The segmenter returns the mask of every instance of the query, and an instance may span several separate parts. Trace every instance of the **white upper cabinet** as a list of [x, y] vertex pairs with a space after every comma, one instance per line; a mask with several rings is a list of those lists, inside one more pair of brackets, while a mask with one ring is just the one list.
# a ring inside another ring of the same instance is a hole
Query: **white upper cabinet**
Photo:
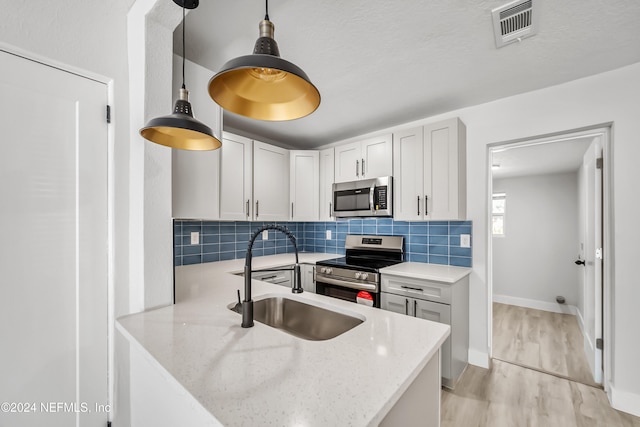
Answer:
[[253, 202], [254, 206], [253, 219], [260, 221], [287, 221], [290, 215], [289, 194], [289, 172], [290, 168], [289, 157], [289, 151], [285, 149], [254, 140], [253, 145]]
[[424, 204], [422, 200], [424, 196], [423, 161], [423, 128], [419, 127], [394, 133], [394, 218], [400, 220], [424, 220]]
[[319, 199], [320, 203], [319, 210], [319, 221], [327, 221], [334, 220], [333, 213], [333, 198], [332, 187], [334, 180], [334, 148], [330, 148], [320, 151], [319, 156], [320, 171], [319, 176]]
[[394, 218], [400, 220], [466, 220], [466, 126], [457, 118], [449, 120], [395, 133], [394, 154], [395, 185], [394, 202]]
[[317, 221], [319, 217], [319, 152], [310, 150], [300, 151], [296, 150], [289, 151], [290, 161], [290, 194], [291, 214], [290, 219], [296, 221]]
[[343, 182], [393, 175], [393, 164], [392, 157], [393, 151], [392, 134], [386, 134], [364, 140], [346, 144], [335, 147], [335, 182]]
[[247, 138], [224, 132], [221, 150], [220, 175], [220, 219], [227, 220], [251, 220], [253, 204], [252, 199], [252, 141]]
[[[172, 216], [176, 218], [199, 219], [219, 219], [219, 184], [220, 150], [206, 151], [189, 151], [172, 149]], [[221, 138], [222, 120], [222, 110], [216, 103], [211, 101], [206, 91], [195, 90], [189, 94], [195, 118], [210, 127], [218, 138]], [[187, 60], [185, 64], [185, 78], [191, 88], [206, 87], [211, 76], [211, 71]], [[177, 95], [182, 81], [182, 59], [174, 54], [173, 93]]]

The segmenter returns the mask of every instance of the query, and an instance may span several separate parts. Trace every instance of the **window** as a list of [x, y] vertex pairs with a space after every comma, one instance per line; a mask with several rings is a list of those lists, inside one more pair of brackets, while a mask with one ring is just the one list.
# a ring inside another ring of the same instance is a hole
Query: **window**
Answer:
[[505, 219], [506, 197], [506, 193], [494, 193], [492, 196], [492, 236], [505, 236]]

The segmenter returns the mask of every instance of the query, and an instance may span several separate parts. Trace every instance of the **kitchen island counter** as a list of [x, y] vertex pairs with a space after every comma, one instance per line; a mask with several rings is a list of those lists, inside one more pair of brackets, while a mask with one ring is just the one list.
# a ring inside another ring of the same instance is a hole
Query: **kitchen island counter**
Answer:
[[[253, 425], [296, 426], [372, 426], [384, 424], [385, 417], [415, 386], [428, 364], [438, 367], [439, 349], [449, 334], [449, 326], [309, 293], [295, 294], [280, 286], [254, 280], [252, 284], [253, 300], [276, 294], [365, 318], [363, 323], [332, 339], [324, 341], [307, 341], [257, 322], [253, 328], [241, 329], [241, 316], [227, 308], [237, 301], [237, 289], [243, 290], [243, 278], [230, 273], [242, 271], [244, 259], [176, 267], [176, 304], [119, 318], [116, 327], [130, 343], [131, 351], [142, 355], [145, 363], [154, 367], [178, 393], [194, 399], [190, 406], [211, 418], [205, 425], [241, 426]], [[292, 264], [292, 254], [253, 258], [254, 269]], [[143, 403], [136, 404], [136, 375], [132, 366], [132, 421], [145, 412]], [[337, 255], [300, 253], [300, 263], [314, 263]], [[439, 407], [439, 374], [436, 370], [437, 388], [432, 398]], [[168, 418], [158, 416], [163, 425], [172, 425]], [[158, 414], [162, 412], [160, 402], [154, 402]]]

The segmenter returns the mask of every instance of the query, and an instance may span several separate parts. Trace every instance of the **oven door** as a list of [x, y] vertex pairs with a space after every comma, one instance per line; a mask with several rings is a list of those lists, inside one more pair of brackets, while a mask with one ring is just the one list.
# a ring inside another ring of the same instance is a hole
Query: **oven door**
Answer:
[[[351, 287], [343, 286], [332, 280], [331, 279], [324, 279], [320, 277], [316, 277], [316, 293], [319, 294], [352, 302], [357, 303], [357, 296], [359, 292], [364, 290], [370, 294], [373, 300], [373, 306], [379, 308], [380, 308], [380, 295], [379, 291], [368, 289], [356, 289]], [[333, 282], [331, 283], [326, 283], [330, 280]]]

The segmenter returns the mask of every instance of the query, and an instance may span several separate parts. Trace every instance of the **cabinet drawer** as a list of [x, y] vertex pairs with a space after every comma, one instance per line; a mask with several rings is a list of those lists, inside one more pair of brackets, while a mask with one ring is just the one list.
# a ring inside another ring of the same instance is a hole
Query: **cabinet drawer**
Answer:
[[381, 275], [382, 284], [381, 291], [385, 292], [442, 303], [451, 304], [451, 285], [444, 283], [402, 277], [383, 274]]

